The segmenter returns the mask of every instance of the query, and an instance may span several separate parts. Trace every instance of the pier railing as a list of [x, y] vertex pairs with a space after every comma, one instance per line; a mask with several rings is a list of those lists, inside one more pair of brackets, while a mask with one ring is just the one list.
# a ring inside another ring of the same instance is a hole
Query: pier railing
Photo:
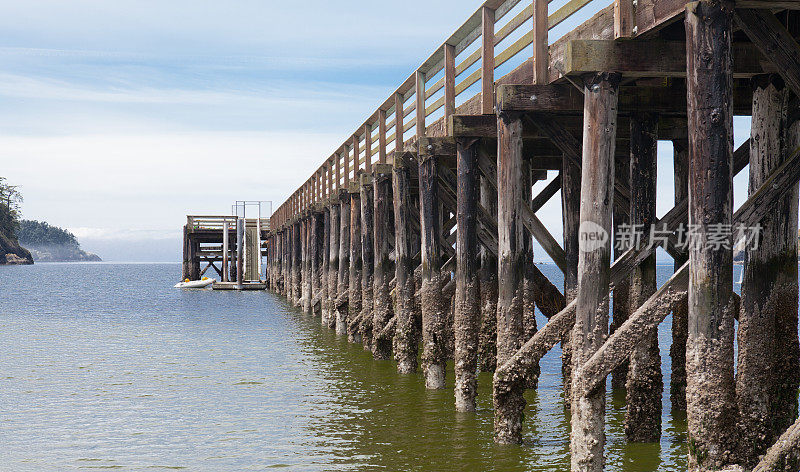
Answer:
[[454, 114], [479, 115], [494, 113], [495, 74], [505, 72], [505, 76], [522, 77], [517, 83], [529, 82], [547, 84], [560, 78], [560, 64], [550, 65], [549, 45], [565, 33], [564, 22], [571, 18], [576, 21], [584, 20], [613, 4], [615, 37], [635, 35], [632, 0], [490, 0], [485, 2], [440, 46], [362, 123], [343, 142], [301, 186], [273, 214], [273, 228], [279, 228], [313, 205], [322, 202], [356, 178], [360, 170], [371, 172], [373, 162], [390, 164], [394, 150], [402, 150], [405, 143], [426, 136], [447, 136], [452, 133], [448, 126]]
[[[229, 215], [189, 215], [187, 218], [187, 227], [190, 231], [199, 230], [215, 230], [222, 231], [226, 224], [229, 229], [235, 229], [235, 225], [237, 217]], [[262, 231], [271, 229], [270, 222], [270, 218], [261, 218], [260, 227]], [[254, 225], [258, 222], [258, 218], [247, 218], [245, 222], [248, 227]]]

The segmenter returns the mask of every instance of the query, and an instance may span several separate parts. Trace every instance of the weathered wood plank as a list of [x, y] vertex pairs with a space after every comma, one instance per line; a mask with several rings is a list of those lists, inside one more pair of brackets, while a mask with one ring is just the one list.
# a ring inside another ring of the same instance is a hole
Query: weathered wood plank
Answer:
[[[686, 77], [686, 47], [684, 42], [645, 41], [572, 40], [567, 46], [564, 57], [564, 72], [569, 75], [580, 75], [601, 70], [612, 70], [623, 74], [626, 78], [635, 77]], [[760, 74], [776, 71], [776, 67], [764, 60], [758, 49], [750, 43], [735, 43], [733, 47], [734, 63], [733, 73], [735, 77], [745, 78]]]
[[800, 46], [770, 10], [738, 9], [734, 15], [736, 23], [747, 35], [755, 45], [776, 67], [776, 71], [786, 82], [789, 87], [795, 94], [800, 96]]

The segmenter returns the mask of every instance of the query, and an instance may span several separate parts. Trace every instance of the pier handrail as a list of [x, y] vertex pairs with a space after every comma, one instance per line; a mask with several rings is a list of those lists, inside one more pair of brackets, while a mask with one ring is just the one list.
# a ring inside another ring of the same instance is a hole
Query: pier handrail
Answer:
[[[547, 9], [552, 0], [487, 0], [441, 45], [364, 121], [355, 130], [291, 196], [276, 209], [273, 216], [274, 228], [280, 228], [304, 211], [332, 196], [355, 179], [361, 169], [370, 173], [374, 157], [379, 164], [391, 163], [391, 153], [409, 141], [423, 136], [446, 135], [450, 117], [457, 113], [477, 115], [494, 113], [495, 70], [501, 67], [518, 69], [531, 59], [534, 83], [546, 84], [558, 78], [549, 69], [549, 45], [553, 40], [549, 32], [577, 13], [590, 7], [600, 10], [614, 4], [615, 36], [630, 36], [632, 22], [632, 0], [570, 0], [551, 14]], [[532, 55], [522, 53], [533, 44]]]
[[[191, 230], [222, 230], [227, 222], [229, 228], [234, 227], [237, 217], [230, 215], [187, 215], [187, 227]], [[270, 218], [261, 218], [261, 222], [260, 226], [263, 232], [271, 229], [271, 223]], [[247, 218], [245, 221], [246, 227], [256, 223], [259, 218]]]

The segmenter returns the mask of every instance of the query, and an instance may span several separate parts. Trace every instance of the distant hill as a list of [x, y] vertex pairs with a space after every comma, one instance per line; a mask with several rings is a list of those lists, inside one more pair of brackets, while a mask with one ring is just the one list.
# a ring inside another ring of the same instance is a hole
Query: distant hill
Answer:
[[20, 243], [31, 252], [34, 261], [45, 262], [102, 261], [100, 257], [94, 254], [83, 251], [74, 235], [66, 230], [43, 222], [31, 220], [20, 220], [17, 235]]

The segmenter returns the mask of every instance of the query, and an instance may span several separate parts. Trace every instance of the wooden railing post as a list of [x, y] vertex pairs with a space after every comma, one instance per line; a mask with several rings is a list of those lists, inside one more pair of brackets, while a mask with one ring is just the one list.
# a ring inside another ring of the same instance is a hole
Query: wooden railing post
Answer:
[[343, 148], [344, 170], [343, 168], [344, 173], [343, 188], [347, 189], [349, 181], [350, 181], [349, 177], [350, 171], [349, 149], [346, 144]]
[[635, 21], [634, 14], [634, 0], [614, 0], [614, 38], [631, 37], [635, 34], [635, 29], [634, 25]]
[[445, 124], [449, 123], [450, 118], [455, 112], [455, 78], [456, 74], [455, 61], [456, 57], [455, 46], [448, 44], [444, 44], [444, 96], [445, 94], [444, 108]]
[[548, 18], [548, 0], [534, 0], [533, 19], [534, 84], [545, 84], [549, 83], [549, 44], [548, 31], [549, 27]]
[[359, 154], [360, 156], [360, 139], [357, 133], [352, 137], [353, 143], [353, 181], [357, 181], [356, 177], [360, 166], [359, 160], [360, 162]]
[[368, 124], [364, 126], [365, 140], [365, 164], [364, 169], [367, 174], [371, 173], [372, 169], [371, 155], [372, 153], [372, 127]]
[[386, 140], [387, 136], [386, 121], [386, 110], [380, 109], [379, 112], [379, 163], [383, 164], [386, 163], [386, 148], [387, 144]]
[[482, 7], [482, 39], [481, 60], [482, 64], [481, 73], [482, 90], [481, 101], [481, 110], [482, 114], [494, 114], [494, 71], [495, 67], [494, 48], [494, 41], [495, 11], [487, 7]]
[[416, 99], [416, 135], [418, 139], [426, 135], [426, 131], [425, 120], [426, 116], [425, 109], [425, 99], [426, 91], [425, 83], [426, 79], [424, 73], [418, 70], [415, 75]]
[[341, 157], [337, 152], [334, 156], [335, 162], [335, 180], [336, 184], [335, 186], [337, 191], [342, 188], [341, 181]]
[[404, 120], [404, 102], [402, 94], [398, 93], [395, 96], [395, 153], [399, 153], [403, 151], [404, 142], [403, 138]]

